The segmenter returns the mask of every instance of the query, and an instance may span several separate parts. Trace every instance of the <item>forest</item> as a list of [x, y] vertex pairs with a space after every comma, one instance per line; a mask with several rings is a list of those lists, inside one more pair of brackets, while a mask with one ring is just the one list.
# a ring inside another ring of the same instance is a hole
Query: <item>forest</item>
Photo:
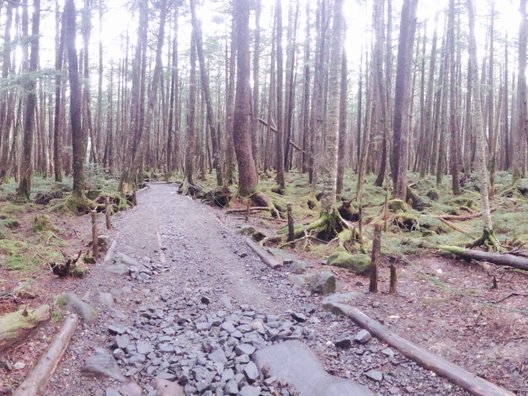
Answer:
[[[357, 286], [370, 294], [354, 306], [364, 309], [400, 334], [414, 326], [427, 333], [431, 321], [453, 344], [447, 352], [429, 339], [409, 338], [494, 383], [474, 384], [466, 378], [435, 371], [435, 362], [419, 363], [473, 394], [524, 394], [526, 387], [525, 359], [528, 312], [522, 303], [528, 294], [528, 183], [527, 0], [176, 0], [4, 0], [0, 8], [0, 314], [36, 306], [50, 303], [58, 279], [73, 276], [88, 282], [114, 239], [120, 242], [122, 227], [112, 225], [113, 221], [126, 223], [127, 209], [154, 210], [152, 218], [180, 225], [197, 218], [186, 233], [210, 227], [211, 239], [217, 229], [191, 209], [179, 218], [158, 200], [162, 193], [166, 204], [177, 196], [188, 196], [245, 237], [249, 246], [270, 267], [291, 263], [291, 254], [334, 275], [345, 292]], [[145, 226], [136, 236], [147, 247], [147, 229], [158, 235], [154, 253], [165, 261], [162, 226], [143, 219]], [[29, 278], [35, 279], [37, 299], [31, 304], [15, 292]], [[498, 349], [481, 363], [470, 358], [491, 343]], [[7, 345], [0, 315], [0, 370]], [[23, 380], [12, 373], [0, 387], [14, 388]], [[377, 383], [370, 390], [388, 395], [390, 386]], [[429, 380], [412, 391], [394, 394], [424, 394]], [[344, 311], [357, 325], [365, 327], [359, 316]], [[53, 317], [61, 315], [56, 302], [52, 304]], [[175, 187], [170, 196], [159, 184]], [[410, 298], [407, 309], [396, 298]], [[391, 346], [390, 339], [367, 329]], [[186, 394], [202, 394], [191, 385]], [[310, 283], [291, 276], [291, 283]], [[383, 307], [372, 314], [372, 304]]]

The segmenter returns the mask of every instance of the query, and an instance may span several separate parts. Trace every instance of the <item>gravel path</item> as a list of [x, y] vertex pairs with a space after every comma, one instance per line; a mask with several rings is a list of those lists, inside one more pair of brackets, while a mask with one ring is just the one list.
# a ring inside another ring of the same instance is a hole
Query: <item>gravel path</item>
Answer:
[[[219, 219], [219, 212], [177, 194], [175, 185], [151, 184], [149, 189], [139, 194], [139, 206], [115, 218], [115, 225], [118, 230], [116, 254], [134, 262], [128, 273], [120, 275], [107, 272], [99, 263], [75, 292], [98, 310], [98, 319], [93, 323], [80, 325], [64, 358], [44, 394], [49, 395], [155, 395], [152, 379], [159, 378], [180, 383], [188, 395], [220, 395], [229, 394], [252, 395], [286, 395], [295, 393], [272, 379], [259, 378], [250, 357], [254, 350], [282, 340], [298, 338], [317, 352], [329, 373], [352, 379], [380, 395], [466, 395], [463, 391], [415, 364], [374, 338], [363, 344], [353, 341], [360, 329], [348, 320], [328, 313], [321, 308], [321, 296], [312, 296], [307, 289], [295, 285], [287, 269], [270, 270], [248, 248], [242, 236], [237, 235]], [[104, 376], [92, 377], [80, 373], [89, 356], [113, 356], [119, 365], [115, 379], [124, 374], [128, 382], [122, 383]]]

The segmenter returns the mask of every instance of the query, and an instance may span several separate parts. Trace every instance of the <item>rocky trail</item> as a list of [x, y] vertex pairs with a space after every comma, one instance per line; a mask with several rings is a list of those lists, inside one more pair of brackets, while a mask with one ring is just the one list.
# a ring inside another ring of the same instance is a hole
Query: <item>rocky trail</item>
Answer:
[[[148, 189], [138, 194], [139, 206], [116, 217], [114, 226], [118, 229], [112, 260], [98, 263], [83, 282], [78, 282], [73, 292], [92, 305], [98, 316], [88, 307], [88, 321], [81, 322], [58, 368], [42, 394], [59, 396], [74, 395], [294, 395], [300, 392], [304, 395], [462, 395], [466, 392], [404, 357], [343, 317], [323, 310], [323, 300], [330, 297], [313, 293], [309, 287], [296, 285], [292, 273], [306, 270], [296, 262], [274, 270], [267, 267], [247, 246], [245, 239], [223, 221], [221, 212], [176, 194], [176, 186], [168, 184], [150, 184]], [[296, 386], [284, 384], [286, 378]]]

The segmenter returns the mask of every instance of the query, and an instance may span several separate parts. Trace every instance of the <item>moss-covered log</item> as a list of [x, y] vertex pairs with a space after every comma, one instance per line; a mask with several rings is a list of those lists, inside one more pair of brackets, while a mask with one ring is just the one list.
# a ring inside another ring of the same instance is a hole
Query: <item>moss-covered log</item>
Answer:
[[29, 331], [40, 323], [50, 319], [50, 307], [47, 305], [43, 305], [38, 308], [33, 310], [23, 309], [0, 317], [0, 351], [4, 350], [24, 337]]
[[489, 262], [498, 265], [507, 266], [528, 271], [528, 258], [514, 255], [512, 254], [505, 254], [468, 249], [456, 246], [451, 246], [443, 245], [438, 247], [442, 253], [453, 254], [462, 258]]

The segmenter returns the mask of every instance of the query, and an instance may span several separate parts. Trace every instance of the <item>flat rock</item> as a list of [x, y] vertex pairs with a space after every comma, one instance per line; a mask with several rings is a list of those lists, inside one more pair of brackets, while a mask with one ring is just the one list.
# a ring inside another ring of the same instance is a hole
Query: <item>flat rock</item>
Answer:
[[370, 370], [364, 374], [370, 379], [376, 382], [378, 382], [382, 381], [383, 377], [382, 373], [376, 370]]
[[364, 396], [374, 396], [371, 392], [364, 387], [349, 380], [330, 375], [324, 369], [314, 352], [300, 341], [287, 341], [285, 342], [269, 346], [258, 351], [253, 355], [256, 364], [258, 368], [265, 377], [271, 376], [284, 383], [290, 384], [298, 392], [300, 396], [341, 396], [345, 395]]
[[[365, 294], [358, 292], [347, 292], [345, 293], [337, 293], [326, 296], [322, 301], [322, 305], [325, 310], [329, 311], [333, 311], [333, 304], [337, 303], [346, 304], [350, 304]], [[339, 314], [341, 312], [336, 312]]]
[[301, 274], [305, 273], [308, 266], [305, 262], [298, 260], [292, 260], [290, 264], [289, 262], [288, 269], [289, 271], [294, 274]]
[[155, 378], [151, 384], [155, 391], [155, 396], [185, 396], [184, 389], [178, 383], [169, 381], [165, 379], [161, 378]]
[[248, 382], [252, 383], [254, 382], [258, 379], [259, 375], [259, 370], [255, 364], [254, 362], [250, 362], [244, 367], [243, 371], [248, 381]]
[[260, 394], [261, 388], [259, 387], [248, 385], [247, 385], [243, 387], [242, 388], [239, 393], [239, 396], [259, 396]]
[[124, 275], [129, 273], [129, 267], [125, 264], [115, 264], [111, 265], [108, 265], [103, 267], [104, 270], [111, 273], [120, 275]]
[[126, 379], [121, 372], [113, 356], [104, 350], [99, 348], [95, 350], [94, 354], [87, 358], [84, 365], [81, 369], [81, 373], [86, 376], [92, 376], [99, 377], [106, 376], [121, 382], [125, 382]]
[[121, 393], [116, 390], [112, 388], [106, 388], [105, 392], [105, 396], [122, 396]]

